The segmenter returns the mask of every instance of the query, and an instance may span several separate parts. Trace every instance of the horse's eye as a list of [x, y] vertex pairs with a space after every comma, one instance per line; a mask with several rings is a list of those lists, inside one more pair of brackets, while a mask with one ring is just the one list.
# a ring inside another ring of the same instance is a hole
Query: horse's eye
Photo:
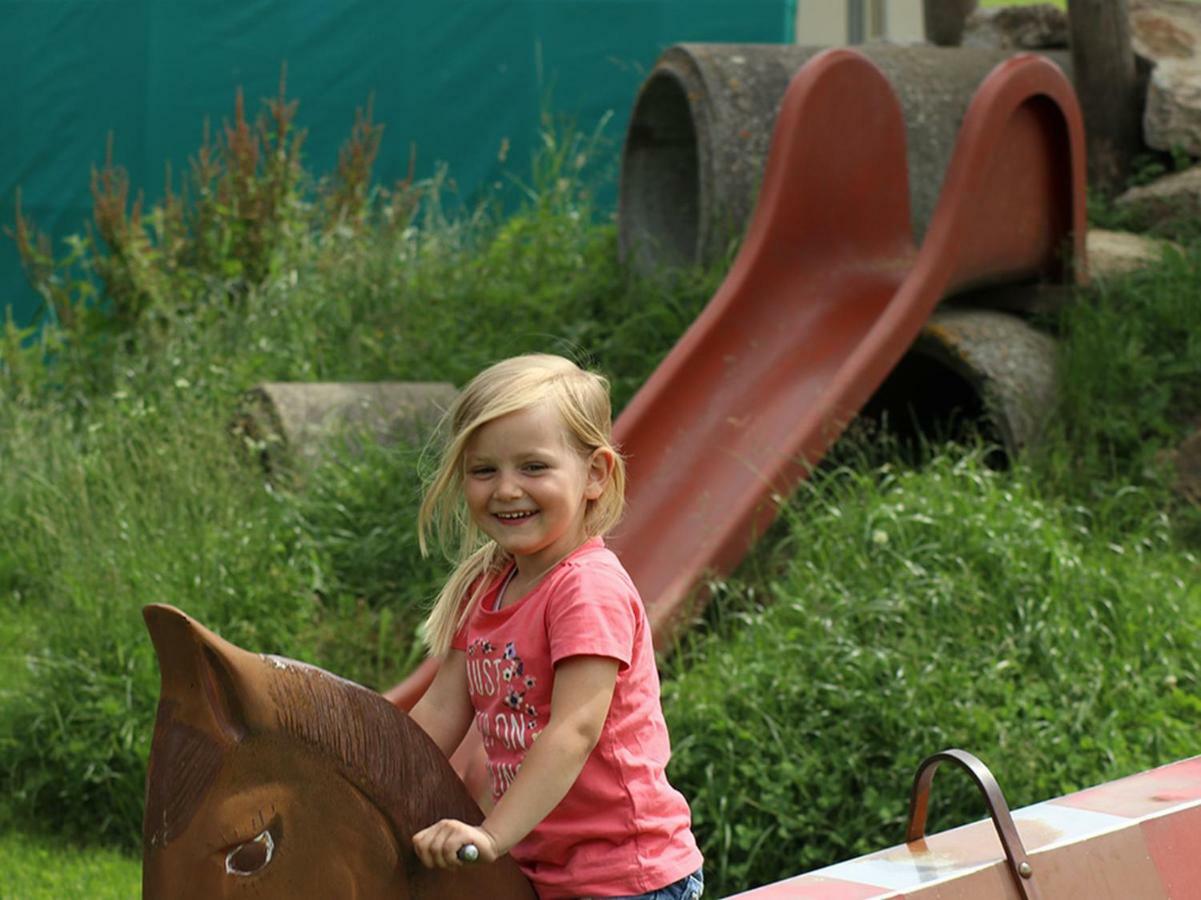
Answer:
[[274, 840], [269, 830], [264, 830], [254, 838], [233, 848], [226, 856], [226, 872], [233, 875], [246, 876], [255, 874], [267, 866], [271, 861], [275, 847]]

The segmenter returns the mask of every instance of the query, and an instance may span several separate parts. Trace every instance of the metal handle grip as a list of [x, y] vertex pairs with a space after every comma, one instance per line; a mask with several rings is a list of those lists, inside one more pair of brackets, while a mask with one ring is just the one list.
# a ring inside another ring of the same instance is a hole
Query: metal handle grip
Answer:
[[459, 848], [456, 853], [457, 858], [462, 862], [469, 864], [477, 862], [479, 858], [479, 851], [476, 845], [472, 843], [467, 843]]
[[984, 763], [972, 754], [958, 749], [949, 749], [927, 757], [919, 766], [912, 789], [909, 819], [906, 836], [907, 844], [922, 839], [925, 833], [930, 788], [936, 768], [944, 761], [953, 762], [967, 770], [983, 794], [1017, 888], [1025, 900], [1041, 900], [1041, 895], [1033, 879], [1034, 873], [1002, 792], [993, 775]]

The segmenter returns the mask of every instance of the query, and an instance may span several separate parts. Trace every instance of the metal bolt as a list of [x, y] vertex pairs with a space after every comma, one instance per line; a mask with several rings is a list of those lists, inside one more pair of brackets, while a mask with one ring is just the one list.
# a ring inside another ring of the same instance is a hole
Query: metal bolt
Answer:
[[1024, 861], [1019, 864], [1018, 871], [1019, 875], [1023, 878], [1028, 879], [1032, 877], [1033, 873], [1031, 865], [1028, 862]]

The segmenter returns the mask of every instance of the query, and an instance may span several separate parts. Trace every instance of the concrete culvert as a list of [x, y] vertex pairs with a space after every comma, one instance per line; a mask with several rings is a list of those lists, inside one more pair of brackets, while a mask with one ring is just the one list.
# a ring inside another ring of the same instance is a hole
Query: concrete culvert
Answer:
[[[904, 454], [917, 453], [925, 443], [939, 444], [944, 442], [965, 443], [978, 438], [999, 448], [1002, 442], [997, 430], [987, 415], [981, 398], [967, 378], [938, 359], [915, 350], [905, 356], [860, 412], [860, 418], [868, 427], [867, 434], [887, 437], [894, 449]], [[1004, 452], [1000, 450], [989, 459], [994, 464], [1004, 463]]]
[[[716, 44], [680, 44], [665, 51], [641, 87], [632, 110], [621, 162], [618, 222], [620, 251], [627, 264], [640, 271], [721, 260], [743, 235], [754, 208], [779, 107], [791, 78], [808, 60], [827, 48], [784, 45]], [[899, 97], [906, 123], [912, 227], [919, 243], [932, 214], [962, 118], [978, 85], [993, 68], [1011, 54], [994, 49], [870, 44], [854, 48], [882, 69]], [[1070, 66], [1066, 52], [1046, 53], [1065, 71]], [[854, 140], [854, 135], [831, 135], [830, 140]]]
[[244, 394], [229, 429], [247, 450], [255, 454], [269, 473], [317, 464], [332, 455], [349, 451], [353, 453], [366, 442], [388, 445], [403, 440], [420, 443], [428, 438], [442, 415], [457, 398], [457, 390], [450, 383], [384, 382], [348, 383], [267, 382], [256, 385]]
[[947, 308], [935, 312], [910, 350], [862, 410], [863, 417], [879, 423], [905, 444], [922, 437], [934, 440], [960, 440], [973, 434], [997, 445], [1004, 457], [994, 456], [991, 462], [1000, 463], [1038, 445], [1056, 403], [1056, 344], [1053, 338], [1019, 317], [992, 310]]
[[623, 185], [630, 187], [630, 193], [621, 197], [627, 229], [622, 232], [623, 250], [639, 254], [638, 268], [649, 268], [657, 261], [673, 266], [688, 265], [697, 256], [700, 194], [698, 154], [700, 148], [684, 82], [673, 72], [664, 68], [654, 74], [643, 89], [627, 136], [623, 159]]

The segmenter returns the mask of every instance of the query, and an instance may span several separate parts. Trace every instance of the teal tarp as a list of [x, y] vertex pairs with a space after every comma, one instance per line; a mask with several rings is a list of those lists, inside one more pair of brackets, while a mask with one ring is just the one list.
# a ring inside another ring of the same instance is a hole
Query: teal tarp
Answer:
[[[616, 156], [637, 88], [663, 48], [684, 41], [778, 42], [790, 40], [795, 0], [453, 0], [446, 2], [403, 0], [242, 0], [238, 4], [192, 0], [0, 0], [0, 103], [5, 139], [0, 145], [0, 222], [11, 228], [17, 186], [27, 215], [57, 239], [82, 229], [90, 216], [89, 171], [103, 160], [108, 132], [114, 133], [115, 160], [129, 170], [132, 185], [152, 200], [161, 194], [165, 163], [181, 174], [200, 143], [205, 118], [218, 125], [231, 115], [235, 90], [242, 86], [250, 113], [277, 90], [282, 63], [287, 63], [289, 97], [299, 101], [298, 124], [307, 129], [306, 158], [311, 172], [328, 173], [360, 107], [374, 97], [374, 121], [386, 125], [376, 178], [386, 184], [406, 174], [411, 143], [416, 145], [418, 178], [429, 174], [444, 160], [463, 197], [511, 172], [524, 177], [544, 102], [590, 131], [610, 109], [615, 114], [605, 133]], [[0, 306], [12, 306], [18, 322], [30, 322], [39, 304], [22, 276], [14, 244], [0, 240]], [[510, 146], [506, 163], [498, 161], [498, 149], [506, 138]]]

